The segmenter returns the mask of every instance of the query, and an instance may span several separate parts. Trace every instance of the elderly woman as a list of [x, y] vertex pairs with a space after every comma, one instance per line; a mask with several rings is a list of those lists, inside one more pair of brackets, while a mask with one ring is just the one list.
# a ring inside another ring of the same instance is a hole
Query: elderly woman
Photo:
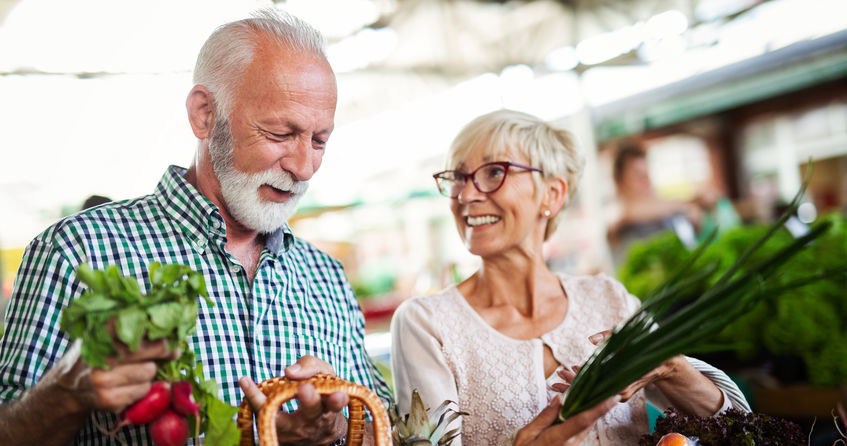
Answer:
[[[635, 313], [640, 303], [620, 283], [605, 275], [577, 276], [553, 273], [547, 266], [542, 255], [542, 243], [553, 233], [568, 202], [574, 197], [583, 164], [569, 134], [525, 113], [503, 110], [480, 116], [465, 127], [455, 139], [448, 154], [447, 170], [434, 175], [440, 192], [449, 198], [457, 229], [468, 251], [481, 258], [481, 267], [467, 279], [436, 294], [412, 299], [401, 304], [392, 320], [392, 368], [400, 411], [409, 410], [411, 388], [418, 389], [427, 407], [435, 407], [444, 400], [455, 400], [468, 415], [460, 420], [464, 445], [510, 445], [517, 431], [539, 413], [555, 395], [562, 377], [573, 375], [566, 368], [584, 363], [606, 331]], [[703, 362], [681, 356], [673, 358], [622, 392], [622, 401], [600, 418], [581, 444], [634, 444], [648, 429], [646, 399], [660, 408], [672, 406], [691, 414], [708, 417], [732, 406], [750, 411], [742, 394], [726, 375]]]

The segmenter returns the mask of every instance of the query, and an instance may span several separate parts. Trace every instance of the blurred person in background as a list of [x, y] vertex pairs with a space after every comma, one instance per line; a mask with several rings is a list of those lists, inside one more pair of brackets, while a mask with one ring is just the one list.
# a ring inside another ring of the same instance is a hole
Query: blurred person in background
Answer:
[[[124, 274], [135, 276], [144, 291], [149, 288], [146, 273], [151, 262], [186, 264], [203, 273], [212, 307], [200, 300], [196, 332], [187, 338], [206, 375], [217, 382], [222, 400], [236, 407], [245, 396], [257, 413], [265, 398], [254, 382], [277, 376], [301, 381], [318, 373], [334, 374], [374, 390], [388, 404], [392, 399], [390, 390], [364, 351], [364, 319], [339, 262], [293, 234], [286, 223], [322, 160], [326, 143], [333, 130], [337, 96], [335, 76], [325, 56], [325, 40], [315, 29], [297, 18], [271, 9], [218, 28], [201, 48], [186, 105], [189, 123], [199, 143], [189, 169], [170, 165], [153, 193], [136, 199], [100, 205], [58, 221], [33, 240], [26, 249], [6, 318], [8, 325], [0, 345], [0, 445], [152, 444], [146, 426], [124, 426], [112, 439], [97, 428], [116, 425], [120, 411], [146, 394], [157, 372], [156, 362], [176, 357], [164, 341], [146, 341], [133, 353], [116, 340], [119, 356], [107, 359], [111, 369], [92, 368], [80, 358], [80, 341], [73, 342], [58, 328], [62, 310], [86, 291], [74, 272], [83, 261], [100, 270], [116, 264]], [[342, 411], [349, 399], [342, 391], [321, 397], [311, 385], [299, 386], [297, 411], [278, 413], [276, 421], [281, 443], [319, 445], [342, 443], [347, 423]]]
[[112, 201], [110, 198], [104, 196], [98, 195], [92, 195], [87, 197], [81, 206], [81, 210], [85, 210], [99, 205], [108, 203]]
[[[609, 275], [575, 276], [551, 272], [542, 255], [542, 247], [564, 216], [563, 210], [576, 193], [584, 161], [575, 148], [570, 133], [524, 113], [502, 110], [481, 116], [467, 125], [454, 140], [447, 155], [447, 170], [434, 175], [440, 192], [449, 199], [457, 230], [469, 252], [481, 258], [481, 268], [465, 280], [438, 293], [408, 300], [399, 307], [392, 320], [392, 368], [395, 392], [401, 412], [409, 409], [411, 389], [418, 389], [426, 407], [436, 407], [444, 400], [458, 401], [459, 409], [470, 414], [455, 422], [462, 430], [461, 442], [466, 445], [510, 445], [519, 429], [539, 414], [574, 375], [567, 368], [584, 363], [609, 330], [635, 313], [641, 302]], [[645, 399], [662, 409], [672, 406], [692, 415], [711, 416], [730, 407], [750, 410], [742, 394], [725, 374], [704, 362], [678, 355], [621, 392], [622, 399], [587, 432], [583, 444], [608, 445], [633, 444], [649, 430]]]
[[650, 177], [649, 168], [645, 151], [633, 143], [623, 143], [616, 153], [613, 165], [613, 174], [617, 195], [617, 211], [607, 229], [608, 237], [615, 264], [619, 265], [624, 261], [632, 242], [665, 230], [674, 230], [684, 244], [689, 248], [696, 244], [697, 233], [704, 219], [704, 213], [714, 207], [717, 196], [709, 191], [705, 191], [691, 201], [664, 199], [657, 194]]

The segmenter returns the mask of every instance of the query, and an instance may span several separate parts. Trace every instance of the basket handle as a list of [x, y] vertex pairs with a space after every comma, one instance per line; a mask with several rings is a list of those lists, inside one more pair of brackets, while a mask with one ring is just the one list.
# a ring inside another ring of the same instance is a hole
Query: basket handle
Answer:
[[[381, 400], [369, 388], [349, 382], [335, 376], [323, 374], [318, 374], [309, 379], [295, 381], [282, 377], [271, 378], [258, 384], [259, 389], [266, 395], [267, 399], [259, 412], [257, 422], [260, 445], [278, 445], [275, 418], [283, 403], [295, 397], [299, 386], [304, 383], [311, 383], [320, 395], [328, 395], [338, 390], [348, 394], [350, 401], [348, 405], [349, 415], [348, 421], [347, 446], [361, 446], [364, 437], [365, 407], [370, 411], [374, 421], [375, 446], [391, 446], [390, 424], [387, 412]], [[237, 425], [241, 433], [241, 446], [254, 446], [253, 433], [253, 412], [245, 397], [239, 408]]]

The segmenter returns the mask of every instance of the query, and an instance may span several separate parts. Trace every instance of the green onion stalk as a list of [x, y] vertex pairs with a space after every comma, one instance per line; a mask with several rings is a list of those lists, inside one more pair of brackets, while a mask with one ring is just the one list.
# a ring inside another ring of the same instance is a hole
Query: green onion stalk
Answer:
[[[830, 226], [828, 222], [816, 224], [803, 235], [782, 248], [771, 258], [748, 266], [749, 260], [782, 226], [797, 211], [808, 182], [808, 177], [784, 213], [770, 226], [765, 234], [739, 256], [731, 266], [704, 292], [675, 312], [668, 314], [671, 305], [684, 298], [690, 297], [691, 289], [714, 275], [718, 267], [716, 262], [694, 269], [709, 242], [714, 240], [716, 231], [712, 231], [707, 238], [672, 276], [647, 294], [640, 309], [623, 323], [619, 324], [579, 370], [568, 389], [558, 417], [559, 422], [587, 409], [620, 392], [627, 386], [674, 356], [692, 351], [698, 342], [714, 334], [747, 312], [761, 299], [774, 298], [787, 291], [816, 281], [847, 274], [847, 267], [819, 271], [812, 275], [794, 280], [789, 283], [777, 283], [779, 270], [788, 260], [826, 232]], [[701, 351], [722, 349], [726, 346], [713, 345], [697, 349]]]

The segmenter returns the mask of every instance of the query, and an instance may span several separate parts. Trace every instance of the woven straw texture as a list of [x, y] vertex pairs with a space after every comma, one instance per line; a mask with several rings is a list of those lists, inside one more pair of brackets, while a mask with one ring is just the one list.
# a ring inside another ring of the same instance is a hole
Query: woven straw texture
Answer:
[[[350, 396], [347, 440], [347, 445], [360, 446], [363, 441], [365, 421], [365, 406], [370, 411], [374, 420], [374, 433], [376, 446], [391, 446], [390, 422], [382, 401], [370, 389], [330, 375], [319, 374], [307, 380], [292, 381], [282, 377], [272, 378], [257, 384], [261, 391], [267, 396], [267, 400], [259, 412], [257, 422], [260, 445], [267, 446], [279, 444], [275, 424], [275, 418], [282, 404], [295, 397], [299, 386], [304, 383], [311, 383], [320, 395], [327, 395], [337, 391], [342, 391]], [[240, 405], [237, 422], [237, 426], [241, 432], [241, 446], [254, 446], [253, 431], [253, 412], [245, 398]]]

